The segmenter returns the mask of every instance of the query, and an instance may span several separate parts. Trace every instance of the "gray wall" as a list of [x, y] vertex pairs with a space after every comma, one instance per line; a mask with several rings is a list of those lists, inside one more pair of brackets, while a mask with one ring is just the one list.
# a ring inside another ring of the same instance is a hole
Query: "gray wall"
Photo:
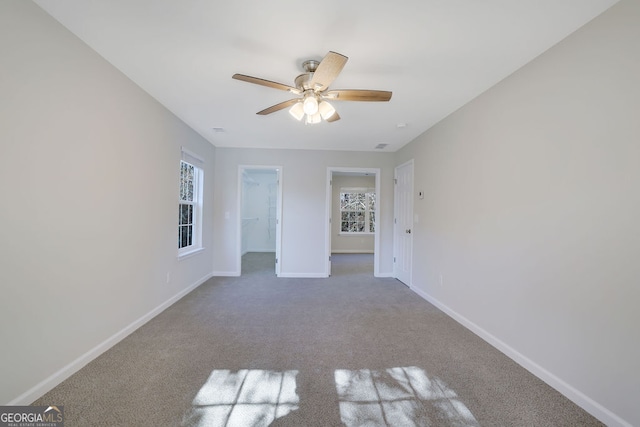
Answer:
[[[145, 321], [152, 314], [210, 275], [212, 268], [212, 200], [214, 148], [34, 4], [26, 1], [1, 1], [0, 6], [0, 140], [3, 148], [0, 157], [0, 196], [3, 201], [0, 211], [0, 281], [2, 293], [0, 300], [0, 403], [29, 403]], [[204, 243], [205, 251], [179, 262], [177, 258], [177, 210], [179, 167], [182, 145], [205, 159]]]
[[413, 289], [433, 300], [567, 394], [611, 425], [640, 425], [640, 371], [638, 363], [640, 359], [640, 262], [640, 35], [640, 1], [624, 0], [565, 40], [422, 135], [398, 153], [397, 164], [415, 158], [415, 191], [424, 190], [424, 200], [416, 199], [414, 209], [420, 221], [414, 225]]
[[388, 153], [332, 151], [247, 149], [217, 148], [216, 153], [215, 217], [214, 272], [218, 275], [236, 275], [240, 274], [238, 239], [238, 165], [259, 165], [282, 166], [282, 181], [283, 191], [281, 275], [285, 277], [323, 277], [327, 275], [326, 265], [329, 249], [326, 245], [327, 227], [327, 168], [332, 167], [381, 168], [380, 210], [380, 238], [379, 275], [391, 275], [393, 271], [393, 155]]

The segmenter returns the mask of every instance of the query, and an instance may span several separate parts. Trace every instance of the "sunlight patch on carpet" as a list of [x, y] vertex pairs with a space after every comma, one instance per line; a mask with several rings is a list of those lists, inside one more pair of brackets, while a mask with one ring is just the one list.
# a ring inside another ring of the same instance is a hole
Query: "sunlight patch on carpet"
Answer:
[[[423, 369], [416, 367], [397, 367], [384, 370], [361, 369], [357, 370], [338, 369], [334, 371], [335, 387], [340, 418], [344, 426], [401, 426], [405, 427], [444, 425], [458, 427], [479, 427], [479, 424], [471, 412], [446, 383], [437, 377], [429, 377]], [[240, 426], [267, 427], [277, 419], [292, 414], [300, 409], [300, 400], [296, 388], [297, 370], [281, 371], [243, 369], [238, 371], [224, 370], [213, 370], [205, 383], [197, 393], [192, 402], [192, 407], [184, 416], [182, 425], [186, 427], [207, 427], [212, 426], [229, 427]]]
[[338, 394], [341, 420], [347, 427], [367, 425], [376, 426], [421, 426], [440, 425], [445, 422], [447, 426], [466, 427], [477, 427], [479, 424], [468, 408], [458, 398], [457, 394], [438, 378], [429, 378], [424, 370], [416, 367], [399, 367], [376, 371], [366, 369], [356, 370], [335, 370], [336, 389]]
[[299, 399], [296, 393], [296, 376], [298, 372], [294, 370], [281, 372], [262, 370], [241, 370], [234, 372], [227, 370], [214, 370], [206, 382], [196, 395], [192, 403], [193, 407], [186, 415], [183, 420], [183, 426], [197, 427], [222, 426], [228, 427], [237, 426], [269, 426], [275, 419], [285, 416], [294, 410], [298, 409]]

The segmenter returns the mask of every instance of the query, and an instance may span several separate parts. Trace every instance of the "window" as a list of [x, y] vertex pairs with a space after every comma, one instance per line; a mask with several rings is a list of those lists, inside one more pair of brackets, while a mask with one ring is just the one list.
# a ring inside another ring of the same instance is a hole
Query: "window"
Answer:
[[183, 255], [190, 253], [201, 248], [202, 197], [202, 183], [203, 173], [201, 160], [183, 149], [180, 165], [180, 182], [178, 210], [178, 254]]
[[341, 188], [340, 195], [340, 204], [341, 224], [340, 229], [341, 233], [375, 233], [375, 209], [376, 195], [374, 189], [354, 188]]

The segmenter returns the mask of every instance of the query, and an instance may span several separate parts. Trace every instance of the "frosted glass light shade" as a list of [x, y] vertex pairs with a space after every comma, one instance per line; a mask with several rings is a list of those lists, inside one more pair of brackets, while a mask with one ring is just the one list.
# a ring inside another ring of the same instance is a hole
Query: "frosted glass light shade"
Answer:
[[295, 104], [289, 109], [289, 113], [295, 118], [299, 121], [303, 118], [305, 113], [304, 111], [303, 104], [302, 102], [299, 102]]
[[305, 124], [316, 124], [321, 122], [322, 118], [320, 113], [316, 112], [316, 113], [312, 115], [308, 115], [307, 113], [306, 120]]
[[304, 112], [308, 115], [313, 115], [317, 113], [318, 111], [318, 102], [314, 94], [311, 94], [304, 97], [303, 106]]
[[318, 109], [321, 116], [324, 120], [328, 120], [335, 112], [336, 111], [334, 107], [331, 107], [333, 106], [324, 100], [319, 103]]

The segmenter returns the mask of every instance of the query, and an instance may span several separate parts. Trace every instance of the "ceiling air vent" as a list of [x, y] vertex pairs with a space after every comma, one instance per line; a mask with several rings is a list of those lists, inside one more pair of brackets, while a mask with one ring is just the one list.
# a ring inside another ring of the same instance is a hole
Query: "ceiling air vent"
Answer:
[[382, 149], [386, 148], [389, 144], [383, 143], [381, 143], [376, 146], [375, 145], [375, 149]]

